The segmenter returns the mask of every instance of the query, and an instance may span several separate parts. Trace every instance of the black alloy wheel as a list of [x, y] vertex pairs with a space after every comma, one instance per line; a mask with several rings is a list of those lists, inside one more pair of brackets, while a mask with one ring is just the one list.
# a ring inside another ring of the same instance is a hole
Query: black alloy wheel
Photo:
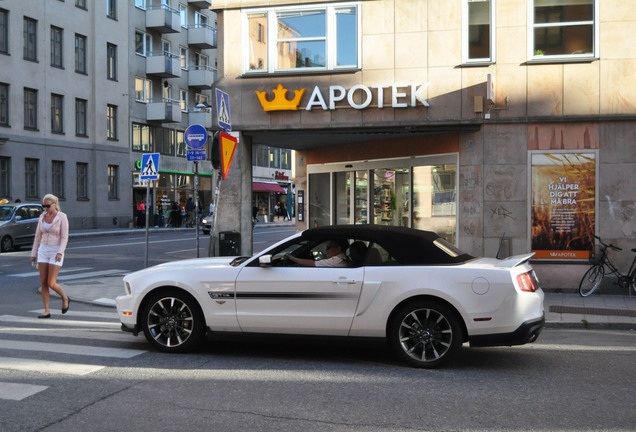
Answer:
[[407, 305], [399, 309], [395, 314], [389, 330], [389, 340], [398, 357], [415, 367], [426, 368], [433, 368], [438, 367], [447, 362], [456, 354], [462, 343], [462, 329], [456, 314], [446, 306], [432, 301], [419, 301]]
[[0, 242], [0, 252], [8, 252], [12, 251], [14, 247], [13, 240], [9, 235], [5, 236], [4, 236]]
[[146, 339], [159, 350], [166, 352], [182, 352], [189, 351], [200, 343], [205, 334], [205, 324], [203, 315], [196, 301], [187, 293], [176, 291], [163, 292], [152, 295], [144, 304], [141, 310], [141, 325]]

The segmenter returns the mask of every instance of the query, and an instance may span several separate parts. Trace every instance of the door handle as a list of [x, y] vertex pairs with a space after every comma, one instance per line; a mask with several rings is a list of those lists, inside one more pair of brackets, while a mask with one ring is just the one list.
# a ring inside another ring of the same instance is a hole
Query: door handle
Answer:
[[337, 280], [332, 280], [332, 283], [339, 284], [356, 284], [357, 282], [356, 280], [344, 279], [341, 279]]

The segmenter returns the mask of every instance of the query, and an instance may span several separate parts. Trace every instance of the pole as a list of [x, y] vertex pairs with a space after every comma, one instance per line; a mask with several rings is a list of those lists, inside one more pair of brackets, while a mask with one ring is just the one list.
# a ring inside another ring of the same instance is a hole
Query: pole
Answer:
[[145, 223], [145, 267], [148, 267], [148, 253], [149, 247], [148, 249], [149, 241], [149, 216], [148, 205], [150, 201], [150, 180], [147, 180], [146, 199], [145, 210], [146, 214]]
[[199, 212], [198, 187], [198, 163], [195, 159], [194, 164], [195, 168], [194, 187], [195, 211], [194, 217], [194, 221], [196, 228], [196, 234], [195, 236], [196, 240], [195, 242], [196, 246], [196, 257], [198, 258], [200, 257], [199, 250], [199, 222], [198, 218]]
[[221, 174], [220, 170], [217, 170], [217, 178], [215, 190], [214, 205], [214, 210], [213, 221], [210, 232], [210, 240], [209, 245], [208, 256], [211, 257], [215, 256], [216, 232], [216, 227], [217, 217], [219, 210], [219, 195], [221, 183]]

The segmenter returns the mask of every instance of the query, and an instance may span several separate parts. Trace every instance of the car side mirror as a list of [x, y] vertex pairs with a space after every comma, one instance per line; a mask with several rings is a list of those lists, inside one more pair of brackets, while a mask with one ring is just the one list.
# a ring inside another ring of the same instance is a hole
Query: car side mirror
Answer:
[[259, 257], [259, 264], [262, 266], [271, 266], [272, 264], [272, 255], [266, 254], [268, 255], [263, 255]]

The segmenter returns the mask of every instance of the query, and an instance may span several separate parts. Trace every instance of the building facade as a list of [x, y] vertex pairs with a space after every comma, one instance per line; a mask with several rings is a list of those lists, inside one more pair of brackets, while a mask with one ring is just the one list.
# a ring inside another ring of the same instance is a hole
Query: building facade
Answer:
[[[52, 193], [60, 198], [62, 208], [68, 213], [71, 229], [130, 226], [135, 217], [135, 204], [146, 195], [146, 185], [139, 180], [142, 153], [160, 153], [159, 176], [152, 189], [152, 205], [176, 202], [182, 206], [194, 192], [194, 162], [187, 160], [187, 147], [184, 133], [189, 125], [197, 123], [212, 128], [211, 89], [216, 76], [216, 43], [215, 14], [208, 10], [211, 0], [133, 0], [61, 0], [49, 1], [26, 0], [0, 3], [0, 196], [11, 200], [40, 201], [45, 194]], [[197, 162], [199, 202], [206, 206], [212, 198], [213, 178], [209, 147], [206, 143], [207, 159]]]
[[[629, 0], [452, 0], [443, 2], [427, 0], [299, 1], [281, 2], [228, 0], [213, 3], [219, 24], [219, 79], [214, 85], [231, 95], [233, 130], [240, 131], [243, 152], [249, 152], [253, 144], [295, 149], [296, 220], [298, 229], [327, 224], [366, 223], [408, 226], [435, 231], [471, 254], [490, 256], [535, 253], [534, 265], [545, 286], [575, 287], [594, 252], [594, 234], [629, 251], [635, 238], [636, 188], [636, 87], [632, 85], [636, 68], [636, 47], [628, 36], [636, 25], [636, 6]], [[237, 197], [235, 210], [248, 214], [250, 203], [240, 199], [248, 185], [245, 166], [228, 178]], [[627, 267], [629, 256], [618, 256], [621, 265]]]

